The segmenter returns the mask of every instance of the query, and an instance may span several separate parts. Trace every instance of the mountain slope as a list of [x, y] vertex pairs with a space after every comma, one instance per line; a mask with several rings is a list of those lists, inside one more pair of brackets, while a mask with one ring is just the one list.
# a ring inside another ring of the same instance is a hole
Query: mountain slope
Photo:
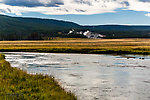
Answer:
[[99, 25], [97, 26], [84, 26], [85, 28], [90, 30], [91, 31], [97, 32], [103, 34], [107, 36], [107, 38], [150, 38], [150, 26], [136, 26], [132, 25], [134, 26], [129, 25], [131, 26], [127, 25]]
[[75, 28], [79, 28], [81, 26], [77, 24], [71, 22], [61, 21], [51, 19], [47, 19], [31, 18], [26, 18], [16, 17], [12, 17], [1, 15], [0, 16], [0, 33], [4, 33], [5, 31], [6, 35], [8, 33], [26, 33], [27, 30], [27, 32], [38, 31], [44, 31], [53, 32], [53, 31], [55, 32], [65, 30], [71, 29], [75, 27]]
[[[13, 17], [2, 15], [0, 15], [0, 40], [9, 40], [28, 39], [36, 37], [35, 39], [40, 39], [40, 37], [49, 37], [53, 36], [53, 37], [57, 36], [61, 36], [63, 34], [67, 33], [69, 30], [74, 29], [77, 31], [84, 31], [89, 30], [93, 32], [99, 33], [107, 36], [107, 38], [150, 38], [150, 26], [134, 26], [116, 25], [107, 25], [89, 26], [82, 26], [72, 22], [62, 21], [50, 19], [31, 18]], [[59, 31], [59, 35], [58, 33]], [[66, 36], [65, 34], [64, 36]]]

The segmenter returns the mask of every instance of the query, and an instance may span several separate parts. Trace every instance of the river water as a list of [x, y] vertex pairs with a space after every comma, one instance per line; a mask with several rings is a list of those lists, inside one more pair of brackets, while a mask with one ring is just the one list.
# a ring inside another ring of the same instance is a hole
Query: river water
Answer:
[[150, 56], [132, 55], [126, 55], [122, 56], [118, 55], [105, 55], [83, 54], [66, 54], [44, 53], [34, 53], [16, 52], [13, 52], [9, 53], [5, 53], [6, 55], [6, 60], [9, 61], [12, 67], [16, 67], [26, 71], [31, 74], [40, 73], [54, 76], [61, 86], [67, 90], [72, 92], [77, 96], [79, 100], [150, 100]]

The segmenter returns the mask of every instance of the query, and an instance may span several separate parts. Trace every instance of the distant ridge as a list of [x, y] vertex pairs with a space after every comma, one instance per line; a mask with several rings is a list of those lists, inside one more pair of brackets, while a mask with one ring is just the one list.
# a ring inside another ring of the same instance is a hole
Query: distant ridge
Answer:
[[14, 17], [7, 16], [3, 15], [0, 15], [0, 40], [8, 40], [15, 39], [13, 40], [20, 39], [28, 39], [29, 35], [30, 37], [32, 33], [35, 33], [43, 37], [56, 37], [63, 34], [67, 33], [69, 30], [74, 29], [78, 31], [84, 31], [88, 30], [106, 35], [108, 39], [109, 38], [150, 38], [150, 26], [146, 26], [132, 25], [102, 25], [86, 26], [82, 26], [73, 22], [63, 21], [51, 19], [32, 18]]

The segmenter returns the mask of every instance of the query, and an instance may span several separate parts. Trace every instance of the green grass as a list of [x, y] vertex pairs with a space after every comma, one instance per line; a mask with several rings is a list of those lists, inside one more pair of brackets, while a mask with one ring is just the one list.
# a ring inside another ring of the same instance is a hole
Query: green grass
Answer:
[[150, 54], [150, 39], [55, 39], [57, 40], [43, 41], [1, 41], [0, 44], [0, 51], [3, 52], [41, 52], [58, 53], [76, 53], [97, 54], [131, 54]]
[[16, 68], [11, 67], [9, 63], [10, 62], [5, 61], [5, 56], [2, 54], [0, 54], [0, 100], [76, 100], [76, 97], [72, 94], [67, 92], [66, 93], [64, 89], [59, 86], [58, 82], [55, 81], [53, 77], [46, 76], [40, 75], [31, 75]]

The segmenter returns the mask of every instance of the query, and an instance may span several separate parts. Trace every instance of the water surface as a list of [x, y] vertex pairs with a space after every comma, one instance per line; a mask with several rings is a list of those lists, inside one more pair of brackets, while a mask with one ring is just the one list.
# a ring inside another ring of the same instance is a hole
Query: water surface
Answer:
[[103, 55], [81, 54], [62, 54], [40, 53], [33, 53], [15, 52], [13, 53], [5, 53], [6, 55], [6, 60], [10, 62], [13, 67], [16, 67], [26, 71], [31, 74], [40, 73], [54, 76], [60, 84], [63, 87], [68, 91], [74, 92], [77, 96], [79, 100], [150, 100], [150, 56], [139, 56], [131, 55], [123, 56]]

